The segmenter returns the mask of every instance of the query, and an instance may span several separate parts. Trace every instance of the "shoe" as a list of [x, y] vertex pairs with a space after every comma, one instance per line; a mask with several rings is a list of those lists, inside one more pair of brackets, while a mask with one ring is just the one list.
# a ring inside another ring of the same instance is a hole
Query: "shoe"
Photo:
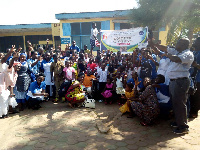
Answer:
[[170, 125], [172, 127], [178, 127], [177, 123], [175, 122], [171, 122]]
[[176, 128], [173, 132], [176, 134], [185, 134], [189, 133], [189, 129], [187, 128]]
[[58, 102], [58, 98], [56, 98], [52, 101], [55, 103]]
[[99, 100], [100, 103], [104, 101], [103, 100]]
[[65, 101], [65, 97], [62, 97], [62, 103], [66, 102]]

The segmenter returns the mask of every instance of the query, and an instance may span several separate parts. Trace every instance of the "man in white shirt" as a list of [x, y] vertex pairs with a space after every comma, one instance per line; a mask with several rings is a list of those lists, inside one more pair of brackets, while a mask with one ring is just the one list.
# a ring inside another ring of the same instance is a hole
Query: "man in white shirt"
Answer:
[[98, 31], [96, 27], [96, 23], [92, 23], [92, 26], [90, 39], [91, 51], [91, 55], [93, 50], [93, 49], [95, 46], [95, 40], [99, 40], [97, 38]]
[[[194, 60], [194, 56], [192, 52], [189, 49], [189, 40], [187, 39], [180, 39], [177, 43], [175, 48], [170, 50], [178, 51], [177, 52], [174, 56], [170, 53], [165, 53], [165, 56], [169, 58], [170, 62], [167, 70], [166, 73], [170, 80], [169, 89], [171, 97], [173, 108], [173, 109], [175, 116], [175, 122], [174, 122], [170, 125], [176, 128], [173, 133], [180, 134], [184, 134], [188, 133], [189, 129], [188, 131], [189, 126], [187, 124], [187, 111], [186, 104], [188, 96], [188, 92], [190, 84], [189, 75], [189, 70]], [[158, 48], [166, 52], [167, 48], [167, 47], [162, 46], [158, 46]]]

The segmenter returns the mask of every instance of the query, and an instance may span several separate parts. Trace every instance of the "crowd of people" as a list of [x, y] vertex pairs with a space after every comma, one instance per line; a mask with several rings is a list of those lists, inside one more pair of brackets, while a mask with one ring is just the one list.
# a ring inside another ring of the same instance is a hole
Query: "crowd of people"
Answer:
[[14, 45], [8, 50], [6, 55], [0, 52], [0, 118], [6, 118], [9, 113], [17, 113], [27, 108], [36, 110], [40, 108], [40, 103], [51, 100], [57, 102], [67, 103], [71, 108], [77, 107], [81, 107], [83, 102], [88, 98], [92, 98], [99, 102], [102, 102], [108, 105], [115, 103], [119, 104], [119, 109], [123, 114], [128, 113], [128, 119], [137, 116], [141, 119], [141, 125], [152, 125], [158, 117], [167, 118], [174, 114], [175, 118], [175, 122], [171, 122], [171, 126], [176, 127], [173, 133], [180, 134], [188, 133], [189, 127], [187, 123], [187, 118], [192, 117], [194, 118], [198, 116], [198, 111], [200, 108], [200, 98], [199, 94], [200, 86], [200, 39], [198, 37], [190, 49], [188, 39], [180, 39], [177, 43], [175, 47], [170, 46], [166, 47], [158, 44], [154, 44], [150, 39], [149, 44], [146, 48], [141, 49], [137, 48], [131, 53], [123, 54], [119, 51], [115, 53], [109, 50], [105, 51], [98, 51], [96, 56], [92, 55], [91, 51], [85, 46], [81, 51], [74, 40], [71, 46], [67, 46], [65, 50], [49, 48], [44, 49], [40, 47], [35, 51], [29, 41], [28, 43], [29, 51], [22, 53], [20, 47], [17, 51]]

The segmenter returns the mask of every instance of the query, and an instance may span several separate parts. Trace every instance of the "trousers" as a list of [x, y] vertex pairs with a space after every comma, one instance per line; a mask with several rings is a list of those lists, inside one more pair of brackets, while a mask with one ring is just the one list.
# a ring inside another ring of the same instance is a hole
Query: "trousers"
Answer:
[[175, 117], [175, 120], [179, 128], [189, 128], [189, 126], [187, 124], [187, 108], [186, 104], [188, 97], [188, 93], [190, 82], [189, 78], [179, 78], [181, 79], [171, 80], [170, 81], [169, 88], [171, 100], [172, 100], [172, 104]]

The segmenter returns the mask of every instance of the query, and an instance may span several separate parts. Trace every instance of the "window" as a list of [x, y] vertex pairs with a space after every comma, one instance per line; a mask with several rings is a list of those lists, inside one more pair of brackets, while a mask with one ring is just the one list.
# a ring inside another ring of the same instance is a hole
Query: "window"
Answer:
[[[78, 45], [80, 49], [83, 49], [83, 46], [86, 45], [88, 46], [88, 49], [90, 49], [90, 39], [92, 24], [92, 22], [84, 22], [80, 23], [71, 23], [71, 41], [75, 40], [77, 45]], [[101, 22], [96, 22], [97, 27], [98, 31], [101, 29]], [[100, 42], [100, 35], [97, 36]], [[98, 48], [94, 48], [94, 50], [100, 49]]]
[[132, 28], [132, 25], [129, 23], [120, 23], [120, 29], [128, 29]]
[[80, 35], [80, 23], [71, 23], [71, 35]]

